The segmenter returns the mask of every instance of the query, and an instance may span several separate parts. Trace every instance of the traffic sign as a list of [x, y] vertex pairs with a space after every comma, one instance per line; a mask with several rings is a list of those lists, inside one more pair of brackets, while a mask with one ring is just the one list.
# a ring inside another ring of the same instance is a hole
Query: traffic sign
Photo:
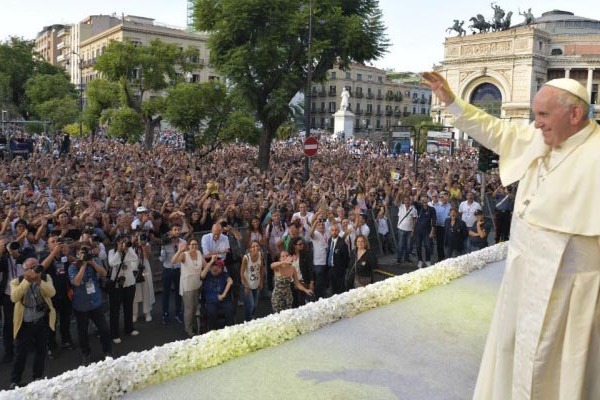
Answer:
[[309, 136], [305, 138], [304, 143], [304, 152], [305, 156], [310, 157], [315, 156], [318, 150], [318, 141], [315, 137], [311, 136]]

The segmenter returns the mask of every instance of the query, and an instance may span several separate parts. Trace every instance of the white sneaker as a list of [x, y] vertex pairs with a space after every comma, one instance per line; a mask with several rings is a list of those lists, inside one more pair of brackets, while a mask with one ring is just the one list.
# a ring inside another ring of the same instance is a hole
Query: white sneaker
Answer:
[[151, 322], [152, 321], [152, 317], [150, 313], [147, 313], [145, 317], [145, 321], [147, 322]]
[[423, 261], [418, 261], [417, 267], [419, 268], [419, 269], [423, 267]]
[[430, 261], [426, 261], [426, 263], [425, 263], [427, 267], [430, 267], [432, 265]]
[[139, 335], [139, 332], [136, 330], [134, 330], [128, 334], [131, 336], [135, 336]]
[[116, 338], [112, 340], [114, 344], [119, 344], [121, 343], [121, 339], [120, 338]]

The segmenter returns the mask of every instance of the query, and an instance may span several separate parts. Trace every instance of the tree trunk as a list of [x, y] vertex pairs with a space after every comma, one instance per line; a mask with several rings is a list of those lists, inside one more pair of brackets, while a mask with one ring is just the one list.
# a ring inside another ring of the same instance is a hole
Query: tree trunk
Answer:
[[162, 118], [160, 116], [154, 119], [151, 117], [146, 117], [144, 123], [145, 127], [144, 131], [145, 137], [144, 142], [144, 146], [146, 150], [150, 150], [153, 148], [154, 140], [154, 131], [155, 127], [159, 125]]
[[259, 146], [258, 161], [258, 166], [261, 171], [266, 171], [269, 169], [270, 155], [270, 151], [272, 139], [274, 134], [274, 130], [269, 127], [265, 125], [263, 133], [260, 138]]

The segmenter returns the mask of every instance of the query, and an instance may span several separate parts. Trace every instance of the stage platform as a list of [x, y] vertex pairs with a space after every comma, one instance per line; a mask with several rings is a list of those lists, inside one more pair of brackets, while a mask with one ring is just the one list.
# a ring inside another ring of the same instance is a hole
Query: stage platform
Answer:
[[277, 346], [264, 349], [223, 364], [123, 395], [127, 399], [271, 399], [338, 399], [342, 400], [357, 399], [464, 400], [472, 397], [480, 361], [496, 298], [504, 269], [504, 260], [488, 265], [446, 285], [434, 287], [421, 293], [340, 321]]

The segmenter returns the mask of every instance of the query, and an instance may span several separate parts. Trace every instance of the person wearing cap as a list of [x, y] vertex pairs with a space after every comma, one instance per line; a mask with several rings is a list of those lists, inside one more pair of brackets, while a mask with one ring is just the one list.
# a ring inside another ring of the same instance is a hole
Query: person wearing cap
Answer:
[[490, 222], [485, 219], [484, 215], [482, 210], [476, 210], [474, 213], [476, 220], [474, 224], [469, 229], [469, 237], [470, 249], [474, 251], [482, 249], [488, 246], [488, 236], [491, 230], [492, 226]]
[[575, 80], [564, 78], [547, 81], [533, 98], [532, 110], [535, 121], [527, 125], [496, 118], [468, 104], [453, 93], [448, 83], [438, 72], [426, 72], [422, 75], [425, 83], [446, 106], [446, 110], [455, 116], [454, 126], [466, 132], [479, 142], [500, 155], [499, 163], [500, 177], [505, 187], [519, 180], [511, 225], [511, 237], [506, 267], [488, 337], [474, 394], [474, 399], [600, 399], [600, 385], [597, 376], [600, 371], [600, 252], [600, 212], [592, 202], [600, 196], [598, 181], [600, 174], [600, 126], [589, 118], [590, 97], [588, 91]]

